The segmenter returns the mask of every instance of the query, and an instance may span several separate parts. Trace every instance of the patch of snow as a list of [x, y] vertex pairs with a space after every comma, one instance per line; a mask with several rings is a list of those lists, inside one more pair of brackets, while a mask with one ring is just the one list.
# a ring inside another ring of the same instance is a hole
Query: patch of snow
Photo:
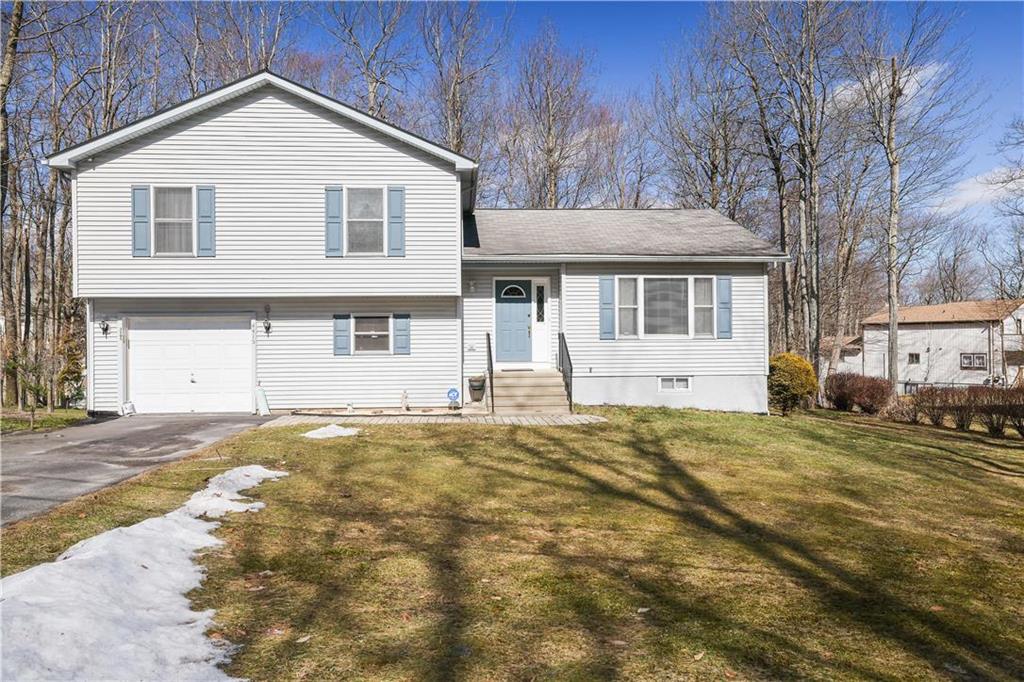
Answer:
[[341, 427], [335, 424], [331, 424], [324, 427], [320, 428], [304, 433], [304, 437], [316, 439], [323, 439], [339, 437], [346, 437], [353, 436], [359, 433], [360, 429], [356, 428]]
[[238, 492], [288, 474], [253, 465], [233, 469], [212, 478], [205, 490], [195, 493], [186, 504], [167, 514], [126, 527], [117, 528], [79, 542], [53, 562], [39, 565], [0, 580], [0, 624], [3, 634], [3, 654], [0, 658], [0, 677], [5, 680], [230, 680], [217, 666], [228, 661], [233, 648], [205, 637], [213, 622], [214, 611], [193, 611], [186, 594], [201, 584], [205, 571], [192, 560], [198, 550], [223, 544], [210, 534], [220, 523], [197, 518], [204, 515], [218, 517], [229, 511], [256, 511], [264, 504], [246, 501]]

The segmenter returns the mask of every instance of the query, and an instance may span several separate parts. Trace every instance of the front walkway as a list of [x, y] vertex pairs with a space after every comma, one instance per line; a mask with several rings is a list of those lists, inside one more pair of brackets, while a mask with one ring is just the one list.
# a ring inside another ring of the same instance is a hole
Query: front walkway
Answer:
[[536, 426], [574, 426], [601, 423], [606, 422], [605, 418], [592, 415], [465, 415], [400, 415], [358, 416], [339, 415], [327, 416], [294, 414], [279, 417], [261, 425], [261, 428], [269, 428], [311, 424], [333, 424], [382, 425], [415, 424], [474, 424]]

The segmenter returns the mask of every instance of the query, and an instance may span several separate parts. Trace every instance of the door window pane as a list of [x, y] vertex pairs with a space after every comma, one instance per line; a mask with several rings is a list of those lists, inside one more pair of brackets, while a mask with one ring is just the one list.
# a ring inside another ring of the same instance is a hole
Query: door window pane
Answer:
[[192, 189], [188, 187], [156, 187], [154, 191], [154, 253], [159, 254], [192, 254], [193, 213]]
[[687, 279], [646, 278], [644, 284], [644, 334], [675, 334], [680, 335], [688, 333], [687, 307], [688, 308]]

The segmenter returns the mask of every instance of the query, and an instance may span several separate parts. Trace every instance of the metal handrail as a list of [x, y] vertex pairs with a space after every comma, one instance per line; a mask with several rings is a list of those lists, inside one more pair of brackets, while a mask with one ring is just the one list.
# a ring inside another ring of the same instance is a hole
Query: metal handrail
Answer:
[[573, 370], [571, 358], [564, 333], [559, 332], [558, 339], [559, 343], [558, 366], [562, 376], [568, 400], [570, 412], [573, 412], [572, 382], [572, 378]]
[[494, 377], [492, 353], [492, 348], [491, 335], [488, 331], [486, 334], [487, 352], [487, 387], [489, 398], [489, 410], [492, 414], [494, 411]]

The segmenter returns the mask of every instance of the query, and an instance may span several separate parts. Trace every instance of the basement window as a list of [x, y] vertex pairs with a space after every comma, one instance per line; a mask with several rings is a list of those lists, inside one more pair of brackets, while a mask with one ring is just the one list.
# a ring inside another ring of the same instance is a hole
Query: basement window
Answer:
[[912, 365], [916, 365], [920, 364], [920, 353], [908, 353], [908, 364]]
[[658, 377], [658, 388], [659, 392], [689, 392], [691, 389], [691, 377]]

